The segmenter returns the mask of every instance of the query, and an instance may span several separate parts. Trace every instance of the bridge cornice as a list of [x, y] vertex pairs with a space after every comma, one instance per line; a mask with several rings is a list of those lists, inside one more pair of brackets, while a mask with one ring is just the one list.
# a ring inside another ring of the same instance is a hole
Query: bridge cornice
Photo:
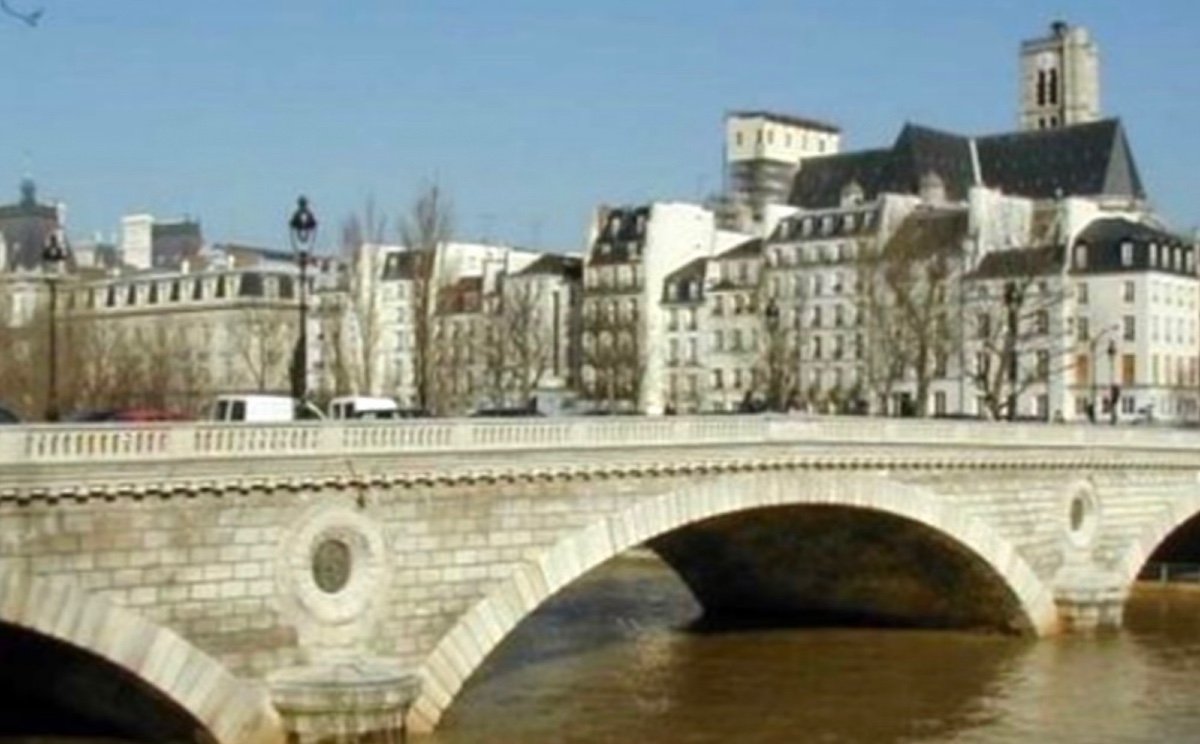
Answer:
[[[157, 499], [246, 496], [258, 493], [298, 493], [319, 490], [363, 493], [375, 488], [421, 489], [425, 488], [624, 479], [644, 480], [772, 470], [870, 472], [1010, 472], [1198, 471], [1195, 456], [1176, 452], [1146, 451], [1137, 457], [1111, 450], [1070, 450], [990, 449], [953, 457], [922, 447], [893, 447], [874, 455], [863, 455], [846, 447], [832, 448], [815, 443], [763, 444], [758, 446], [743, 444], [672, 451], [670, 460], [661, 459], [661, 454], [638, 447], [611, 449], [599, 461], [585, 464], [551, 450], [529, 451], [516, 461], [511, 455], [490, 459], [455, 456], [413, 458], [411, 453], [370, 454], [350, 463], [345, 457], [263, 458], [255, 462], [258, 473], [247, 475], [240, 466], [220, 475], [201, 463], [178, 466], [165, 473], [158, 467], [132, 469], [118, 464], [105, 466], [70, 464], [32, 474], [23, 484], [0, 481], [0, 501], [23, 505]], [[750, 456], [736, 451], [753, 449], [757, 452]]]

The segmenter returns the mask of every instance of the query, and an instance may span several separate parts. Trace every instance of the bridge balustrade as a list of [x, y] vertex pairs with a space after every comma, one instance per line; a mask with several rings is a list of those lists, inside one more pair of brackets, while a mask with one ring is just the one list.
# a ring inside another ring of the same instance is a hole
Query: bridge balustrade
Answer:
[[769, 444], [892, 445], [955, 447], [1091, 448], [1200, 449], [1200, 432], [1136, 427], [989, 423], [966, 421], [923, 421], [850, 417], [762, 416], [583, 419], [532, 421], [439, 420], [420, 422], [312, 422], [274, 425], [180, 424], [13, 426], [0, 429], [0, 465], [12, 464], [189, 459], [225, 459], [298, 456], [539, 449], [577, 449], [637, 446], [765, 443]]

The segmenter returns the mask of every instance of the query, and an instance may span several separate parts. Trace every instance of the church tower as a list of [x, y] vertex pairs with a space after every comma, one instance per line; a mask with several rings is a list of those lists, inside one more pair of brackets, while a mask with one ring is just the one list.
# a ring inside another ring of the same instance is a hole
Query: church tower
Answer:
[[1062, 21], [1052, 23], [1049, 37], [1024, 41], [1021, 46], [1020, 126], [1022, 130], [1050, 129], [1095, 121], [1100, 118], [1099, 48], [1085, 28], [1072, 26]]

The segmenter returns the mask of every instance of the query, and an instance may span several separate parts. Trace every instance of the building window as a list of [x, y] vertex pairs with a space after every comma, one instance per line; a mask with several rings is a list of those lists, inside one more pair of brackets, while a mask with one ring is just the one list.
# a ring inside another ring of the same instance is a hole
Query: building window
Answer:
[[1127, 267], [1132, 266], [1133, 260], [1133, 243], [1126, 241], [1121, 244], [1121, 260], [1122, 266]]
[[1087, 342], [1091, 341], [1089, 331], [1089, 319], [1086, 317], [1079, 317], [1076, 322], [1077, 330], [1077, 339], [1081, 342]]
[[714, 349], [719, 352], [724, 350], [724, 333], [721, 329], [714, 332]]
[[1083, 269], [1087, 268], [1087, 244], [1080, 244], [1076, 246], [1075, 253], [1075, 267], [1078, 269]]
[[1136, 320], [1135, 316], [1124, 316], [1123, 321], [1123, 339], [1126, 341], [1132, 341], [1136, 340]]
[[1132, 281], [1125, 281], [1123, 284], [1123, 290], [1122, 294], [1124, 302], [1129, 303], [1134, 302], [1135, 298], [1135, 283]]
[[1040, 350], [1036, 354], [1036, 369], [1037, 379], [1043, 381], [1048, 380], [1050, 368], [1050, 355], [1048, 351]]
[[1088, 283], [1080, 283], [1076, 285], [1077, 303], [1084, 305], [1088, 304]]
[[1122, 357], [1122, 384], [1126, 386], [1132, 386], [1136, 384], [1136, 356], [1133, 354], [1124, 354]]
[[1044, 335], [1049, 333], [1050, 325], [1049, 313], [1045, 310], [1039, 310], [1035, 317], [1035, 322], [1036, 332], [1039, 334]]

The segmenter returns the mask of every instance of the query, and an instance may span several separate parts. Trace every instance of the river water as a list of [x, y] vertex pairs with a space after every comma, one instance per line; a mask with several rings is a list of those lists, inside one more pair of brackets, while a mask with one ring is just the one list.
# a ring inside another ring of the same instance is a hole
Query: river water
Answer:
[[624, 558], [610, 563], [563, 593], [518, 628], [472, 679], [429, 742], [433, 744], [635, 743], [640, 744], [822, 742], [1200, 742], [1200, 590], [1139, 588], [1127, 611], [1127, 630], [1093, 637], [1067, 637], [1037, 641], [987, 633], [871, 630], [697, 630], [692, 625], [700, 611], [685, 588], [664, 565], [650, 558]]

